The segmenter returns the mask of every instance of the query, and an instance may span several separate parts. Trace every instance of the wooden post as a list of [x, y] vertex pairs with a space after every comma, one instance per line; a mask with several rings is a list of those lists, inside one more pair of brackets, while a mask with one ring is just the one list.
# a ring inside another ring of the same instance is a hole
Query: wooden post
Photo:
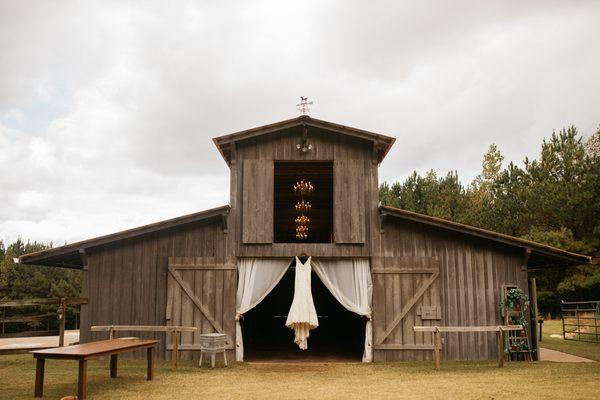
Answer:
[[112, 326], [110, 329], [109, 327], [109, 338], [110, 340], [114, 339], [114, 332], [115, 332]]
[[147, 380], [153, 380], [154, 376], [154, 353], [155, 347], [149, 347], [147, 350]]
[[118, 355], [116, 354], [114, 354], [110, 356], [110, 376], [111, 378], [115, 378], [117, 377], [118, 359]]
[[36, 358], [36, 371], [35, 384], [34, 397], [43, 397], [44, 372], [45, 366], [45, 358]]
[[66, 322], [66, 299], [61, 297], [58, 311], [59, 317], [59, 347], [63, 347], [64, 345], [65, 324]]
[[179, 337], [179, 333], [177, 330], [173, 330], [172, 333], [172, 358], [173, 370], [177, 370], [178, 364], [178, 351]]
[[[537, 290], [536, 278], [529, 278], [529, 295], [531, 308], [530, 308], [532, 315], [530, 326], [530, 338], [531, 344], [535, 350], [535, 357], [538, 362], [540, 358], [539, 354], [538, 333], [538, 324], [537, 325], [538, 317]], [[539, 326], [541, 329], [541, 324]], [[541, 333], [539, 336], [541, 337]]]
[[498, 354], [498, 358], [499, 368], [502, 368], [504, 365], [504, 342], [503, 333], [502, 329], [499, 328], [497, 332], [497, 340]]
[[441, 342], [440, 333], [438, 329], [437, 328], [434, 332], [434, 348], [435, 364], [436, 370], [440, 370], [440, 352]]
[[83, 400], [87, 398], [87, 360], [83, 359], [79, 360], [78, 379], [78, 400]]

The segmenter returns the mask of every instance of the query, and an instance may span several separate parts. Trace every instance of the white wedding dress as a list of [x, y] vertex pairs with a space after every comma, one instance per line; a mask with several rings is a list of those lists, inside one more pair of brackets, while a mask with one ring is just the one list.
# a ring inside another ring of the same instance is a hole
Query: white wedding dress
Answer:
[[311, 257], [303, 265], [296, 256], [295, 281], [294, 297], [288, 315], [285, 325], [295, 331], [295, 338], [294, 342], [303, 350], [307, 350], [307, 340], [309, 336], [309, 331], [318, 327], [318, 320], [312, 296], [311, 285]]

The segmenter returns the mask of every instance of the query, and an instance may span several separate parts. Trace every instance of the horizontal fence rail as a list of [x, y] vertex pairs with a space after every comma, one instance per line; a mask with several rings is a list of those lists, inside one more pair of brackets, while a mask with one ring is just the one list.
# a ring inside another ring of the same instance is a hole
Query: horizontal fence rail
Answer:
[[[18, 337], [41, 336], [59, 336], [59, 346], [64, 346], [64, 334], [67, 315], [67, 307], [77, 307], [88, 303], [88, 299], [77, 297], [71, 297], [67, 298], [36, 298], [22, 299], [0, 300], [0, 310], [2, 314], [0, 317], [0, 324], [1, 326], [0, 337]], [[41, 323], [46, 321], [46, 330], [42, 331], [38, 330], [24, 330], [15, 328], [15, 325], [27, 324], [35, 326], [43, 324]], [[50, 330], [50, 323], [53, 319], [57, 319], [58, 323], [58, 330]], [[32, 314], [30, 309], [21, 310], [29, 307], [40, 307], [40, 313]], [[13, 332], [6, 333], [6, 326], [13, 324]], [[49, 306], [57, 306], [56, 310], [47, 312]], [[10, 313], [14, 315], [6, 315], [8, 309], [18, 309]]]
[[28, 306], [51, 305], [59, 305], [63, 299], [66, 305], [76, 305], [87, 304], [88, 300], [85, 298], [63, 298], [65, 299], [57, 298], [33, 298], [31, 299], [5, 300], [0, 301], [0, 307], [23, 307]]
[[415, 332], [484, 332], [513, 331], [519, 331], [524, 328], [520, 325], [495, 325], [493, 326], [414, 326], [413, 328]]
[[103, 325], [101, 326], [92, 326], [90, 330], [95, 332], [102, 331], [108, 332], [109, 339], [114, 339], [116, 336], [116, 332], [120, 331], [139, 332], [161, 332], [170, 333], [171, 337], [171, 349], [173, 370], [177, 370], [178, 365], [179, 351], [182, 350], [187, 350], [186, 346], [181, 344], [181, 332], [195, 332], [199, 329], [197, 327], [183, 326], [164, 326], [142, 325]]
[[458, 333], [481, 332], [496, 332], [498, 349], [498, 364], [501, 369], [504, 365], [504, 332], [517, 331], [523, 330], [523, 325], [498, 325], [496, 326], [414, 326], [413, 329], [416, 332], [432, 332], [434, 335], [434, 345], [433, 349], [434, 353], [435, 366], [436, 370], [440, 370], [441, 356], [440, 352], [441, 348], [441, 333]]

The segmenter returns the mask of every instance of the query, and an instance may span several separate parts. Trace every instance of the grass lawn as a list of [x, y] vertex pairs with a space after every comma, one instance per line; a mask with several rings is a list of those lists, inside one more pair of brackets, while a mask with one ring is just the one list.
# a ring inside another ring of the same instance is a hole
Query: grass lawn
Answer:
[[573, 340], [566, 340], [559, 338], [551, 338], [550, 334], [557, 334], [562, 335], [562, 324], [561, 320], [545, 320], [543, 326], [542, 331], [543, 339], [540, 343], [540, 347], [548, 348], [554, 350], [560, 351], [582, 357], [598, 361], [600, 361], [600, 343], [581, 342]]
[[[432, 363], [416, 362], [385, 364], [236, 364], [228, 368], [200, 369], [190, 362], [184, 363], [178, 372], [171, 372], [169, 362], [157, 362], [155, 382], [145, 382], [145, 362], [141, 360], [124, 360], [119, 363], [119, 378], [109, 379], [108, 360], [96, 360], [89, 363], [88, 377], [89, 383], [88, 394], [91, 399], [181, 399], [194, 398], [217, 399], [333, 399], [366, 398], [389, 399], [393, 398], [460, 399], [501, 399], [505, 398], [586, 399], [597, 398], [600, 378], [600, 367], [595, 363], [566, 364], [558, 363], [532, 363], [518, 362], [508, 363], [505, 368], [499, 369], [494, 362], [444, 362], [440, 371], [434, 371]], [[32, 355], [0, 355], [0, 399], [25, 399], [33, 397], [35, 367]], [[76, 394], [76, 362], [47, 360], [44, 398], [59, 399], [63, 396]]]

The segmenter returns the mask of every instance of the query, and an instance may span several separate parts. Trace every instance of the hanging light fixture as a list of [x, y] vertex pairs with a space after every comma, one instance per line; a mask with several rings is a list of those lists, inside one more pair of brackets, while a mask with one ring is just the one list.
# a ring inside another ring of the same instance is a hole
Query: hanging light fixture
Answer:
[[310, 218], [302, 214], [298, 216], [297, 216], [295, 220], [296, 224], [299, 225], [308, 225], [309, 221], [310, 223]]
[[304, 179], [299, 180], [301, 181], [296, 182], [296, 183], [293, 187], [294, 192], [299, 195], [304, 196], [313, 192], [314, 188], [311, 182]]
[[296, 227], [296, 238], [305, 240], [306, 239], [308, 238], [308, 227], [303, 225], [300, 225]]
[[310, 202], [306, 202], [303, 200], [300, 201], [295, 204], [295, 208], [297, 212], [306, 213], [310, 212], [311, 208], [311, 206]]
[[311, 209], [311, 202], [305, 201], [304, 197], [309, 195], [314, 191], [314, 187], [310, 181], [304, 178], [300, 178], [293, 186], [293, 190], [296, 195], [300, 197], [300, 200], [295, 205], [295, 209], [298, 214], [294, 220], [296, 227], [295, 238], [302, 240], [306, 240], [308, 237], [310, 219], [307, 215]]

